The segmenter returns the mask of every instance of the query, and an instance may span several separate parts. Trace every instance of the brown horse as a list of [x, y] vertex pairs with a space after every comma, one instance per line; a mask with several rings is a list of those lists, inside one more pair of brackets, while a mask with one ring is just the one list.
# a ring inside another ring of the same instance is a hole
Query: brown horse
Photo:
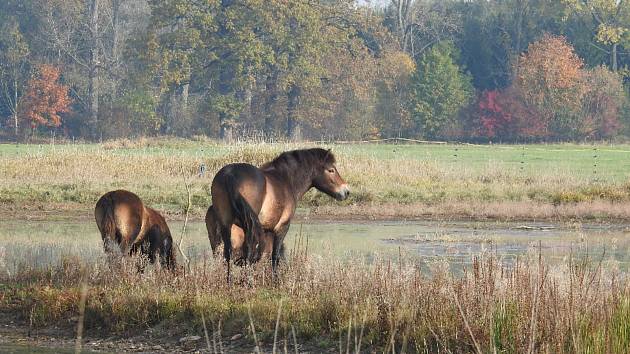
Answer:
[[147, 256], [150, 262], [154, 263], [157, 255], [159, 255], [161, 265], [174, 271], [176, 264], [171, 234], [164, 218], [154, 209], [144, 206], [139, 197], [133, 193], [123, 190], [116, 190], [104, 194], [97, 202], [95, 208], [95, 219], [104, 244], [105, 252], [111, 255], [115, 254], [117, 245], [123, 255], [135, 255], [138, 251], [143, 255]]
[[[216, 255], [218, 248], [223, 242], [221, 235], [221, 229], [216, 216], [213, 206], [210, 206], [207, 211], [205, 218], [205, 222], [208, 233], [208, 237], [210, 242], [213, 253]], [[233, 223], [231, 230], [232, 259], [238, 264], [244, 263], [243, 245], [245, 241], [245, 235], [244, 230]], [[264, 248], [261, 255], [270, 257], [272, 255], [273, 235], [270, 233], [264, 233]], [[281, 245], [280, 257], [284, 257], [284, 245]]]
[[231, 236], [232, 224], [244, 229], [245, 241], [242, 248], [248, 262], [253, 263], [259, 260], [263, 251], [266, 247], [263, 233], [270, 233], [272, 237], [272, 267], [275, 273], [280, 254], [280, 249], [299, 200], [312, 186], [338, 200], [345, 200], [350, 192], [348, 187], [337, 171], [335, 158], [331, 151], [319, 148], [296, 150], [282, 153], [278, 157], [258, 168], [247, 163], [237, 163], [224, 166], [214, 177], [211, 187], [212, 200], [224, 245], [224, 256], [227, 262], [227, 277], [230, 282]]

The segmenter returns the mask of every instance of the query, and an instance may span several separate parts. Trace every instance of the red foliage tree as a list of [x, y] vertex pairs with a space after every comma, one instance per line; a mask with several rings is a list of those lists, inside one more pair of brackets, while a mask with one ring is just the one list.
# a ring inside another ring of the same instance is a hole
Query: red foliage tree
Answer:
[[479, 119], [479, 135], [489, 138], [502, 137], [507, 138], [515, 132], [514, 129], [511, 129], [514, 121], [513, 115], [507, 110], [503, 106], [500, 101], [502, 93], [497, 90], [492, 90], [490, 91], [484, 91], [478, 101]]
[[482, 137], [493, 139], [496, 138], [508, 141], [512, 141], [522, 138], [529, 138], [542, 136], [545, 129], [545, 125], [538, 115], [527, 108], [522, 102], [518, 93], [515, 88], [510, 87], [502, 91], [496, 90], [484, 91], [479, 98], [477, 106], [477, 116], [478, 118], [476, 135]]
[[57, 127], [61, 125], [61, 113], [66, 113], [70, 111], [70, 106], [72, 101], [68, 94], [68, 86], [64, 85], [59, 82], [60, 74], [60, 69], [54, 66], [46, 64], [43, 64], [38, 67], [38, 75], [30, 80], [27, 85], [26, 93], [23, 98], [21, 109], [21, 117], [31, 123], [31, 127], [35, 128], [39, 125]]

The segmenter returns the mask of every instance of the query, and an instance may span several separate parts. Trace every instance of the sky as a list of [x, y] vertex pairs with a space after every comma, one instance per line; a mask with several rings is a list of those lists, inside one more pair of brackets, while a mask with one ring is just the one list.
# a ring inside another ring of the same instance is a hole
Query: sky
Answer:
[[361, 5], [369, 4], [375, 6], [381, 7], [385, 7], [389, 2], [389, 0], [357, 0], [357, 3]]

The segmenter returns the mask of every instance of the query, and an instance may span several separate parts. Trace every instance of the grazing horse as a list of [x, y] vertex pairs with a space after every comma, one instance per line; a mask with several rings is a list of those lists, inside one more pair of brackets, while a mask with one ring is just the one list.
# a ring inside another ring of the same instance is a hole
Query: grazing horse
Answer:
[[224, 246], [224, 256], [227, 263], [227, 278], [230, 282], [230, 263], [232, 247], [231, 238], [232, 225], [236, 225], [245, 231], [245, 239], [242, 248], [248, 262], [253, 263], [259, 260], [263, 251], [266, 247], [264, 233], [270, 233], [272, 237], [272, 267], [275, 273], [280, 255], [281, 246], [300, 198], [313, 187], [338, 200], [345, 200], [350, 193], [348, 186], [339, 174], [335, 165], [336, 161], [330, 150], [315, 148], [285, 152], [259, 168], [247, 163], [237, 163], [226, 165], [217, 173], [212, 182], [211, 189], [212, 201]]
[[160, 255], [160, 263], [165, 267], [171, 270], [175, 269], [176, 264], [171, 234], [164, 218], [155, 210], [145, 206], [136, 194], [123, 190], [116, 190], [104, 194], [97, 202], [95, 208], [95, 219], [104, 244], [105, 252], [111, 255], [116, 251], [116, 244], [123, 255], [135, 255], [139, 250], [142, 255], [147, 256], [150, 262], [154, 264], [156, 256]]
[[[210, 206], [207, 211], [205, 218], [205, 222], [213, 254], [217, 254], [218, 248], [223, 242], [221, 234], [221, 229], [216, 216], [213, 206]], [[244, 263], [243, 245], [245, 241], [245, 235], [244, 230], [233, 223], [231, 230], [232, 259], [238, 264]], [[264, 247], [262, 251], [262, 256], [272, 256], [273, 235], [270, 233], [264, 233], [263, 237]], [[284, 245], [281, 244], [280, 257], [284, 257]]]

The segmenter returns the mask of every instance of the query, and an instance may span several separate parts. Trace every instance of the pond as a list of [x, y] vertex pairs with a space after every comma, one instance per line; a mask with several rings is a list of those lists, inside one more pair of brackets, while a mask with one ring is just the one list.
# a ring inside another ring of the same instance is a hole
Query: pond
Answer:
[[[528, 223], [476, 222], [395, 221], [391, 222], [343, 222], [337, 223], [315, 222], [293, 224], [285, 241], [288, 252], [297, 248], [313, 256], [362, 257], [369, 261], [375, 258], [386, 258], [397, 259], [402, 256], [416, 260], [423, 268], [434, 262], [447, 262], [454, 270], [470, 264], [475, 256], [491, 253], [508, 265], [519, 257], [543, 257], [550, 263], [567, 261], [571, 256], [575, 259], [589, 257], [596, 262], [602, 260], [623, 270], [630, 268], [630, 224], [613, 224], [607, 225]], [[0, 270], [11, 272], [23, 266], [45, 267], [68, 256], [79, 257], [88, 261], [103, 257], [101, 238], [93, 221], [0, 221]], [[182, 247], [190, 259], [199, 261], [211, 254], [204, 222], [196, 221], [188, 224]], [[183, 222], [171, 222], [170, 226], [176, 243], [180, 239]]]

